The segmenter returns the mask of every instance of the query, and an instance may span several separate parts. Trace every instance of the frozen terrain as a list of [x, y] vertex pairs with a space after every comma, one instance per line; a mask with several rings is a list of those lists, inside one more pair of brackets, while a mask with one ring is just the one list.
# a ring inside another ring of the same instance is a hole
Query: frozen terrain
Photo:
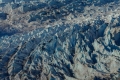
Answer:
[[1, 3], [0, 6], [0, 80], [120, 80], [120, 1], [118, 0], [60, 0], [37, 0], [35, 1], [21, 2]]

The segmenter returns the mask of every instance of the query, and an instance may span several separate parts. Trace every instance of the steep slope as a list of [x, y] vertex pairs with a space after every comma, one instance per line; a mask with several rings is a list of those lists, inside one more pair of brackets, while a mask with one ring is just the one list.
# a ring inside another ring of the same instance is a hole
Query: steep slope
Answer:
[[117, 0], [86, 0], [88, 1], [80, 0], [43, 0], [40, 2], [20, 3], [16, 3], [4, 4], [0, 9], [5, 16], [1, 16], [0, 25], [0, 80], [119, 80], [120, 78], [120, 17], [119, 13], [120, 9], [120, 2]]
[[104, 22], [105, 21], [96, 21], [98, 22], [93, 24], [95, 25], [86, 24], [80, 25], [76, 24], [72, 25], [67, 24], [55, 26], [53, 27], [49, 27], [45, 29], [40, 29], [24, 34], [15, 35], [8, 37], [10, 36], [1, 37], [0, 42], [0, 59], [1, 57], [0, 66], [0, 79], [3, 80], [5, 79], [10, 80], [55, 80], [65, 80], [63, 79], [70, 80], [81, 80], [86, 79], [84, 80], [96, 79], [96, 80], [105, 78], [103, 79], [119, 78], [119, 74], [120, 62], [119, 60], [120, 56], [119, 57], [120, 51], [120, 46], [119, 42], [120, 38], [120, 27], [116, 25], [117, 26], [110, 26], [110, 22], [109, 24]]

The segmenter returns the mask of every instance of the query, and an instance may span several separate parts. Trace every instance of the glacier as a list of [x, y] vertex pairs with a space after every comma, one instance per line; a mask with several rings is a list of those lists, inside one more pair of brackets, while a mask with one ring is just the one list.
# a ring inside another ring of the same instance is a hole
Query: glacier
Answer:
[[[117, 0], [97, 0], [99, 1], [93, 0], [86, 0], [88, 1], [80, 0], [75, 0], [77, 1], [71, 0], [42, 0], [38, 1], [25, 3], [0, 3], [0, 10], [1, 12], [0, 17], [0, 56], [0, 80], [119, 80], [120, 78], [120, 19], [119, 10], [120, 2]], [[6, 15], [2, 17], [1, 15]]]
[[98, 78], [100, 77], [101, 79], [106, 78], [106, 79], [115, 78], [119, 77], [119, 69], [120, 61], [119, 63], [120, 53], [120, 46], [119, 42], [120, 38], [120, 33], [115, 33], [119, 28], [111, 27], [111, 29], [108, 23], [107, 25], [104, 21], [101, 26], [101, 24], [100, 23], [99, 28], [95, 28], [99, 25], [91, 25], [93, 26], [86, 24], [81, 26], [77, 24], [73, 25], [65, 24], [67, 25], [62, 25], [51, 27], [49, 27], [45, 29], [38, 29], [25, 34], [21, 34], [17, 35], [1, 37], [0, 40], [0, 70], [1, 74], [0, 75], [0, 79], [15, 80], [40, 80], [38, 79], [45, 80], [61, 80], [65, 79], [70, 80], [87, 79], [86, 80]]

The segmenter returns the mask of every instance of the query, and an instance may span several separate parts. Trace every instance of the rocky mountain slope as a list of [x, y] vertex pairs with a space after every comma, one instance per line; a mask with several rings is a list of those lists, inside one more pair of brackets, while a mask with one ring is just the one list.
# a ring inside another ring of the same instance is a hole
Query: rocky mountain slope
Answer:
[[[120, 22], [119, 7], [120, 3], [116, 0], [108, 0], [108, 2], [100, 1], [96, 2], [96, 0], [90, 0], [86, 1], [82, 0], [64, 0], [58, 6], [56, 2], [60, 2], [60, 0], [57, 1], [51, 0], [48, 3], [47, 0], [42, 2], [43, 4], [34, 2], [28, 3], [17, 3], [5, 4], [1, 8], [1, 14], [6, 16], [2, 16], [0, 24], [1, 24], [0, 29], [0, 80], [119, 80], [120, 78]], [[42, 4], [43, 8], [40, 8]], [[9, 7], [14, 6], [16, 7]]]

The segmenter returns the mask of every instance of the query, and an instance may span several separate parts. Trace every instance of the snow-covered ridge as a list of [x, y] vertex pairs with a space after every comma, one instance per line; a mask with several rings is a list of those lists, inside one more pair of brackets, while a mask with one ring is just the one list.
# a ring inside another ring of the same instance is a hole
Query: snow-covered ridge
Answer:
[[111, 0], [105, 1], [104, 0], [98, 1], [91, 0], [87, 1], [81, 0], [48, 0], [43, 0], [41, 1], [35, 2], [21, 3], [11, 3], [5, 4], [7, 3], [1, 3], [0, 6], [0, 36], [8, 35], [9, 34], [13, 35], [15, 33], [20, 33], [36, 29], [42, 27], [47, 27], [45, 26], [50, 25], [54, 26], [60, 24], [66, 23], [68, 24], [72, 24], [76, 23], [79, 24], [87, 22], [90, 23], [94, 23], [94, 21], [98, 19], [103, 20], [107, 23], [110, 23], [112, 19], [120, 17], [119, 16], [120, 6], [120, 2], [116, 0], [116, 1]]
[[[117, 0], [96, 0], [86, 0], [88, 1], [82, 0], [39, 0], [42, 2], [19, 3], [0, 4], [5, 7], [0, 7], [1, 15], [5, 15], [0, 17], [0, 80], [103, 80], [109, 79], [115, 80], [119, 80], [120, 76], [120, 19], [120, 15], [119, 13], [120, 9], [120, 5], [119, 1], [116, 3]], [[56, 7], [56, 2], [62, 3]]]
[[117, 79], [118, 78], [120, 61], [119, 62], [120, 54], [120, 28], [118, 23], [114, 24], [116, 25], [111, 25], [111, 23], [106, 23], [103, 21], [98, 20], [98, 21], [93, 24], [95, 25], [89, 24], [80, 25], [78, 24], [70, 25], [68, 24], [60, 25], [52, 27], [49, 27], [45, 29], [38, 29], [25, 34], [18, 34], [11, 36], [5, 36], [0, 38], [0, 60], [1, 58], [0, 65], [0, 79], [14, 80], [18, 79], [23, 80], [28, 79], [26, 80], [33, 79], [38, 80], [40, 79], [45, 80], [49, 79], [49, 80], [53, 79], [60, 80], [68, 79], [66, 80], [74, 79], [72, 80], [87, 79], [85, 80], [94, 79], [96, 80], [101, 79], [109, 79], [113, 78]]

